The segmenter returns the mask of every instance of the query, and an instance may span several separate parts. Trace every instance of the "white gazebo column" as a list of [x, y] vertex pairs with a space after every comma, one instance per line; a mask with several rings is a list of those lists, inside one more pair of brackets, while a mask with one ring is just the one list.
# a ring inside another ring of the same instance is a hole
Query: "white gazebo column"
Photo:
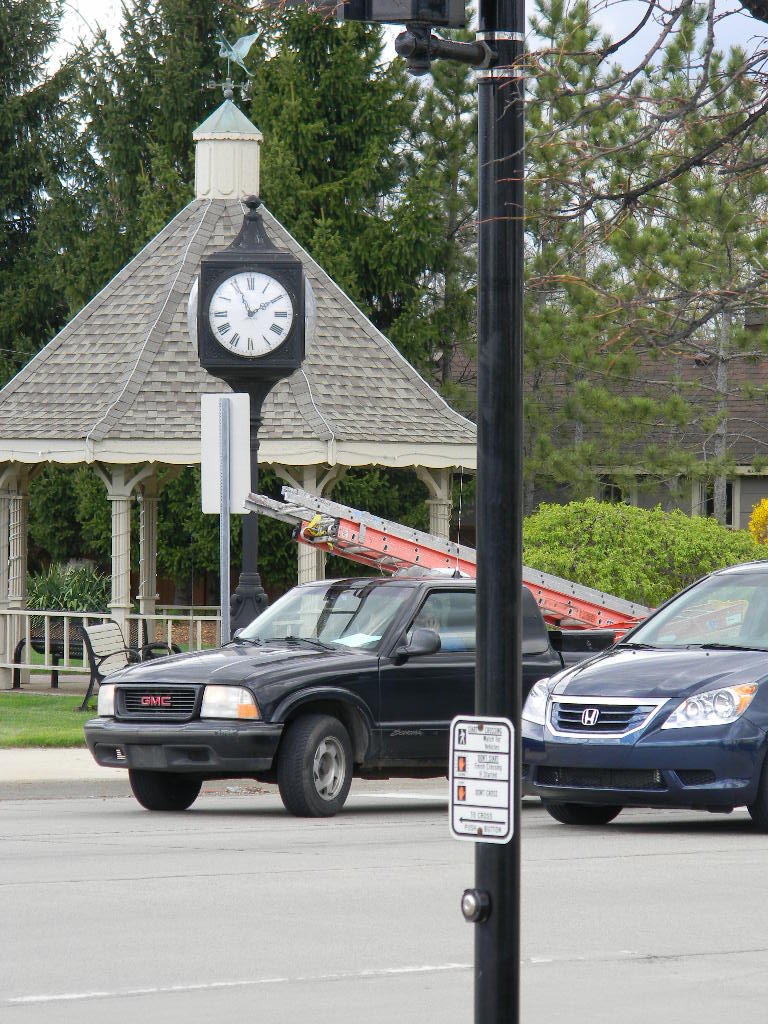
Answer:
[[158, 482], [156, 476], [152, 476], [143, 483], [139, 492], [140, 514], [140, 575], [138, 592], [139, 612], [143, 615], [154, 615], [156, 610], [157, 590], [157, 533], [158, 511]]
[[111, 505], [112, 545], [112, 572], [110, 610], [113, 619], [119, 623], [127, 644], [129, 644], [128, 617], [132, 609], [130, 585], [131, 553], [131, 510], [134, 487], [153, 473], [152, 467], [145, 467], [130, 477], [129, 470], [133, 467], [119, 466], [103, 467], [95, 466], [96, 471], [106, 486], [108, 499]]
[[[328, 469], [314, 465], [289, 469], [283, 466], [272, 466], [278, 476], [292, 487], [303, 490], [316, 497], [321, 497], [326, 490], [330, 490], [346, 471], [346, 467], [335, 466]], [[324, 551], [299, 542], [298, 547], [298, 561], [297, 582], [300, 584], [325, 578], [325, 569], [326, 555]]]
[[448, 539], [450, 535], [450, 520], [452, 507], [451, 492], [451, 469], [427, 469], [423, 467], [417, 467], [416, 472], [418, 477], [428, 489], [431, 497], [426, 501], [429, 511], [429, 531], [432, 535]]
[[[25, 608], [27, 590], [28, 516], [29, 504], [28, 489], [29, 475], [22, 470], [7, 474], [5, 498], [7, 530], [3, 530], [3, 536], [7, 537], [6, 578], [7, 610], [11, 612]], [[22, 617], [9, 617], [5, 640], [6, 659], [11, 661], [18, 642], [24, 634], [24, 625]], [[13, 670], [3, 670], [3, 678], [0, 682], [1, 688], [11, 688]], [[0, 515], [1, 520], [6, 515]]]
[[[11, 493], [9, 483], [10, 469], [5, 469], [0, 476], [0, 653], [4, 661], [11, 661], [15, 639], [6, 614], [9, 609], [9, 570], [10, 548], [9, 542]], [[13, 671], [9, 668], [0, 668], [0, 690], [12, 688]]]
[[28, 547], [27, 540], [29, 499], [25, 489], [20, 485], [16, 492], [10, 495], [8, 507], [9, 535], [8, 550], [8, 601], [11, 608], [24, 608], [27, 591], [27, 555]]

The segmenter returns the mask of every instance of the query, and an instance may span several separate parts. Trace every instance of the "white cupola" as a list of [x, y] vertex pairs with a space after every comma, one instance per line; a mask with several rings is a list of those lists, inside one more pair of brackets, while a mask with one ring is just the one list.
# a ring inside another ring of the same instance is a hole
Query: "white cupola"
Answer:
[[193, 139], [196, 145], [195, 164], [195, 185], [196, 199], [240, 199], [250, 195], [259, 196], [260, 175], [259, 170], [261, 133], [229, 98], [193, 132]]

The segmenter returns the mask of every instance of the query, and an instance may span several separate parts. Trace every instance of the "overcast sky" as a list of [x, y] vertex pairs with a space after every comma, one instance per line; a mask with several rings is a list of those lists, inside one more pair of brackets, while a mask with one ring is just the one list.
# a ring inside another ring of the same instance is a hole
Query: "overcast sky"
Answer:
[[[90, 38], [89, 27], [98, 24], [107, 29], [116, 42], [119, 38], [118, 30], [121, 19], [121, 0], [64, 0], [64, 16], [62, 24], [62, 35], [66, 44], [72, 45], [81, 37]], [[614, 38], [619, 38], [640, 20], [646, 8], [645, 0], [594, 0], [593, 9]], [[750, 49], [750, 41], [756, 36], [768, 35], [768, 26], [743, 13], [734, 13], [719, 22], [716, 29], [718, 46], [722, 48], [738, 43]], [[740, 0], [719, 0], [718, 6], [724, 12], [740, 12]], [[643, 42], [639, 41], [632, 55], [634, 60], [643, 53]], [[646, 33], [646, 40], [650, 38], [651, 28]], [[527, 0], [527, 6], [533, 7], [531, 0]]]

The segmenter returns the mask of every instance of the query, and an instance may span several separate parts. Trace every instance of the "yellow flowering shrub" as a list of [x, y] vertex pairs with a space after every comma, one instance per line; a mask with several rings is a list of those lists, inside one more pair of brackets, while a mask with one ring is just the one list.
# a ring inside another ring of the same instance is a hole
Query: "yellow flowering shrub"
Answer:
[[754, 506], [748, 525], [749, 532], [757, 543], [764, 544], [768, 544], [768, 499], [762, 499], [758, 504]]

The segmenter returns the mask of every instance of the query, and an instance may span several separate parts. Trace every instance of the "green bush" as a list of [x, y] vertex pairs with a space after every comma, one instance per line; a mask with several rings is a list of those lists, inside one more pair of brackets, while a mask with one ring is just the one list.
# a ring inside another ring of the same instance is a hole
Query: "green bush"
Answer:
[[713, 518], [691, 517], [679, 511], [666, 513], [659, 508], [648, 510], [623, 504], [601, 503], [592, 499], [563, 505], [543, 505], [525, 521], [523, 532], [523, 561], [527, 565], [653, 608], [708, 572], [733, 564], [768, 557], [766, 546], [757, 544], [747, 531], [726, 529]]
[[32, 609], [53, 610], [107, 612], [111, 593], [111, 581], [109, 577], [88, 566], [75, 566], [69, 567], [54, 563], [45, 571], [28, 576], [27, 585], [27, 606]]

